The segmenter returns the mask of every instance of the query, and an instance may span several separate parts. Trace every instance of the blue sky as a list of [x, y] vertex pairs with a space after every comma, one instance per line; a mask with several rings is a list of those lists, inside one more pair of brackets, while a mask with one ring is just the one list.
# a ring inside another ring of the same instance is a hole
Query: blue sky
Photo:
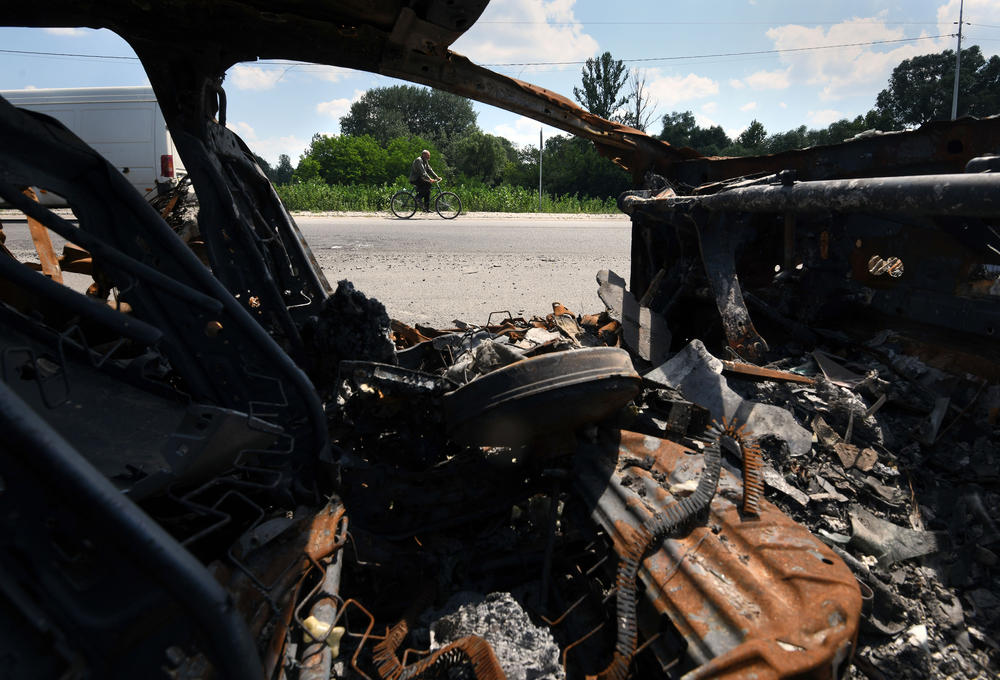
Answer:
[[[572, 88], [580, 84], [581, 64], [577, 63], [607, 50], [643, 75], [657, 111], [650, 132], [659, 132], [659, 119], [665, 112], [691, 110], [701, 125], [721, 125], [732, 137], [757, 118], [769, 132], [780, 132], [804, 124], [814, 128], [867, 112], [901, 59], [955, 47], [959, 0], [836, 1], [730, 0], [702, 3], [638, 0], [616, 3], [605, 0], [493, 0], [479, 21], [451, 49], [497, 71], [550, 89], [573, 99]], [[259, 155], [273, 162], [284, 152], [296, 162], [314, 133], [335, 134], [351, 102], [369, 88], [397, 84], [394, 79], [332, 67], [274, 62], [236, 65], [226, 79], [229, 123]], [[0, 90], [8, 89], [147, 84], [147, 79], [127, 43], [108, 31], [69, 28], [61, 29], [0, 28], [0, 60]], [[965, 0], [963, 46], [979, 44], [986, 56], [1000, 52], [1000, 0]], [[537, 144], [540, 123], [476, 103], [479, 127], [520, 144]], [[12, 50], [125, 57], [117, 60], [45, 55], [13, 54]], [[545, 137], [559, 132], [546, 127]]]

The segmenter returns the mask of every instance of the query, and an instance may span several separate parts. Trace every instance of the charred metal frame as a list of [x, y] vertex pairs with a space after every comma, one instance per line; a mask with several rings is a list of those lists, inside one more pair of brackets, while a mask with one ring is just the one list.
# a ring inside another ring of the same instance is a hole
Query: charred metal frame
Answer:
[[[320, 512], [316, 531], [329, 550], [311, 551], [272, 539], [303, 525], [265, 517], [265, 507], [318, 506], [322, 489], [337, 488], [338, 469], [319, 395], [330, 358], [315, 329], [323, 322], [335, 323], [330, 287], [287, 212], [241, 139], [228, 129], [223, 75], [233, 64], [264, 58], [295, 59], [369, 71], [421, 83], [514, 111], [592, 141], [601, 153], [629, 170], [639, 190], [619, 199], [633, 223], [631, 288], [669, 317], [678, 297], [708, 283], [731, 348], [746, 359], [760, 359], [768, 349], [743, 299], [763, 276], [754, 253], [778, 253], [786, 271], [800, 265], [820, 297], [837, 294], [882, 313], [913, 317], [988, 340], [998, 326], [997, 300], [968, 281], [975, 268], [1000, 262], [985, 246], [995, 241], [1000, 183], [971, 160], [1000, 149], [1000, 118], [928, 124], [918, 130], [756, 158], [708, 158], [590, 114], [560, 95], [490, 71], [447, 49], [483, 12], [488, 0], [281, 2], [234, 0], [213, 3], [52, 0], [6, 7], [1, 21], [8, 25], [110, 28], [127, 40], [141, 59], [199, 198], [208, 269], [112, 167], [53, 120], [16, 109], [0, 99], [0, 195], [31, 218], [90, 251], [95, 271], [118, 293], [116, 309], [84, 299], [0, 255], [2, 369], [0, 416], [14, 449], [0, 458], [0, 516], [9, 528], [0, 565], [0, 588], [24, 619], [38, 612], [36, 636], [54, 635], [66, 665], [76, 663], [50, 612], [83, 608], [59, 583], [61, 561], [82, 554], [121, 578], [124, 594], [96, 580], [94, 616], [104, 603], [122, 606], [119, 620], [69, 623], [95, 641], [90, 667], [125, 676], [162, 668], [154, 651], [193, 626], [208, 638], [196, 645], [226, 677], [260, 677], [253, 638], [273, 616], [279, 623], [263, 657], [270, 678], [291, 620], [304, 624], [294, 603], [312, 603], [324, 618], [339, 604], [334, 623], [356, 608], [365, 614], [353, 663], [372, 634], [375, 618], [358, 603], [337, 594], [344, 539], [341, 514]], [[609, 677], [626, 677], [634, 656], [646, 647], [665, 661], [680, 653], [665, 642], [666, 632], [683, 638], [695, 677], [721, 676], [746, 663], [765, 673], [835, 676], [849, 657], [860, 605], [857, 587], [842, 562], [765, 501], [755, 522], [738, 515], [736, 477], [723, 470], [718, 495], [703, 498], [719, 478], [706, 473], [703, 496], [671, 504], [670, 482], [687, 482], [707, 458], [659, 439], [624, 433], [621, 448], [579, 451], [573, 484], [622, 561]], [[67, 426], [73, 398], [106, 385], [124, 386], [99, 406], [126, 420], [152, 410], [171, 416], [145, 429], [169, 446], [161, 479], [135, 478], [121, 459], [117, 473], [95, 471], [104, 441], [89, 441]], [[137, 621], [132, 592], [136, 602], [162, 605], [161, 634], [141, 640], [123, 666], [106, 665], [133, 641], [101, 636], [103, 623], [119, 633]], [[77, 496], [92, 500], [85, 544], [68, 553], [66, 541], [44, 522], [46, 498], [56, 525], [73, 527]], [[25, 185], [42, 186], [70, 199], [79, 227], [32, 202], [18, 191]], [[826, 620], [782, 628], [774, 613], [821, 597]], [[811, 574], [812, 583], [771, 594], [759, 573]], [[745, 634], [739, 620], [763, 601], [775, 626]], [[867, 263], [875, 256], [897, 256], [907, 269], [898, 279]], [[697, 557], [726, 572], [727, 591], [691, 566]], [[192, 471], [183, 458], [224, 444], [210, 466]], [[26, 593], [19, 587], [33, 567], [55, 591]], [[388, 636], [378, 651], [388, 673], [401, 669]], [[695, 510], [708, 512], [708, 526], [674, 531]], [[325, 670], [330, 654], [313, 645], [303, 659]], [[303, 600], [292, 577], [299, 570], [317, 584]], [[481, 644], [470, 644], [465, 656], [494, 668]], [[231, 566], [228, 580], [202, 566], [218, 558]], [[358, 468], [356, 484], [377, 487], [379, 474]], [[623, 483], [640, 482], [655, 502], [645, 501]], [[410, 480], [403, 468], [389, 482], [403, 492]], [[239, 616], [217, 579], [238, 593]], [[546, 588], [554, 548], [549, 540], [544, 560]], [[737, 590], [743, 611], [719, 600]], [[747, 554], [728, 555], [721, 536]], [[383, 541], [416, 539], [408, 529]], [[249, 523], [231, 522], [237, 505]], [[38, 510], [19, 523], [21, 507]], [[275, 548], [260, 553], [256, 539]], [[133, 504], [150, 493], [143, 511]], [[664, 588], [673, 577], [684, 586]]]
[[[621, 209], [632, 216], [635, 228], [649, 234], [674, 234], [673, 244], [645, 251], [647, 270], [637, 272], [633, 261], [633, 281], [656, 268], [677, 269], [694, 256], [684, 245], [683, 232], [696, 237], [706, 278], [715, 299], [728, 345], [742, 358], [759, 361], [768, 345], [753, 326], [743, 295], [737, 263], [743, 251], [753, 249], [758, 279], [771, 264], [826, 301], [845, 300], [858, 312], [869, 310], [906, 325], [912, 322], [963, 333], [973, 341], [989, 341], [1000, 327], [1000, 309], [996, 296], [977, 284], [976, 273], [987, 266], [1000, 266], [1000, 238], [995, 227], [1000, 221], [1000, 176], [987, 172], [827, 180], [797, 181], [792, 171], [747, 182], [713, 187], [716, 193], [680, 196], [667, 192], [657, 197], [648, 191], [629, 192], [619, 199]], [[899, 264], [891, 274], [875, 266], [877, 261], [892, 257]], [[816, 314], [825, 303], [798, 307], [801, 315]]]

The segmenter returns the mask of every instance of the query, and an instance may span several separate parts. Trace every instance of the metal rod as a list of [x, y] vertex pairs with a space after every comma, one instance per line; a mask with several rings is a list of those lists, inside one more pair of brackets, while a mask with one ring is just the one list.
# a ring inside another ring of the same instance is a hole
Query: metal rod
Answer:
[[[43, 225], [32, 217], [26, 217], [29, 228], [39, 259], [43, 273], [57, 283], [63, 283], [62, 273], [58, 259], [54, 252], [49, 233]], [[29, 185], [22, 193], [38, 203], [38, 199], [33, 189]]]
[[790, 271], [794, 269], [795, 265], [795, 254], [796, 218], [794, 213], [790, 212], [786, 212], [784, 218], [784, 258], [783, 266], [785, 271]]
[[960, 0], [960, 15], [958, 23], [956, 58], [955, 73], [954, 81], [951, 120], [955, 120], [957, 116], [957, 111], [959, 87], [959, 83], [961, 56], [961, 47], [964, 0]]
[[100, 473], [31, 409], [4, 383], [0, 382], [0, 416], [5, 438], [5, 453], [36, 475], [41, 476], [51, 488], [69, 497], [104, 527], [104, 531], [123, 553], [130, 556], [136, 566], [168, 593], [177, 607], [199, 627], [207, 656], [213, 661], [221, 676], [229, 678], [263, 679], [263, 671], [253, 638], [230, 595], [198, 560]]
[[101, 324], [123, 336], [146, 345], [155, 345], [163, 336], [162, 331], [139, 319], [123, 314], [100, 302], [85, 296], [34, 271], [22, 264], [3, 256], [0, 260], [0, 277], [14, 283], [50, 300], [61, 308], [68, 310]]
[[95, 260], [100, 260], [140, 279], [152, 286], [169, 293], [184, 301], [210, 312], [217, 313], [224, 307], [220, 301], [202, 293], [148, 265], [136, 260], [55, 214], [24, 196], [9, 185], [0, 184], [0, 195], [9, 203], [20, 210], [29, 218], [33, 218], [66, 239], [88, 250]]
[[798, 182], [792, 185], [764, 185], [736, 188], [705, 196], [693, 197], [644, 198], [636, 196], [627, 196], [622, 199], [622, 208], [626, 213], [645, 212], [655, 214], [698, 207], [712, 211], [727, 211], [751, 213], [802, 213], [827, 211], [840, 212], [873, 212], [920, 215], [955, 215], [977, 217], [995, 217], [1000, 215], [1000, 175], [992, 173], [909, 176]]
[[539, 190], [538, 194], [539, 206], [539, 212], [542, 212], [542, 165], [543, 143], [542, 130], [540, 127], [539, 134]]

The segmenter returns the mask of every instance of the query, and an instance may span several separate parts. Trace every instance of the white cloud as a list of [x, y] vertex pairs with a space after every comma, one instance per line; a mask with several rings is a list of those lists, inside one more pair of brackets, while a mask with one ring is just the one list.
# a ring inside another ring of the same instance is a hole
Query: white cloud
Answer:
[[82, 28], [64, 28], [51, 27], [41, 29], [47, 33], [52, 35], [74, 37], [86, 36], [92, 32], [90, 30]]
[[843, 112], [831, 109], [824, 109], [815, 111], [808, 111], [807, 116], [807, 120], [813, 125], [820, 127], [825, 127], [833, 123], [846, 117]]
[[329, 116], [338, 120], [347, 114], [351, 106], [352, 100], [347, 98], [340, 98], [324, 102], [321, 102], [316, 105], [316, 111], [321, 114]]
[[734, 89], [742, 89], [746, 87], [745, 83], [741, 80], [737, 79], [729, 79], [729, 85]]
[[271, 67], [267, 68], [242, 64], [237, 64], [228, 72], [229, 78], [236, 88], [242, 90], [265, 90], [273, 88], [278, 81], [284, 76], [285, 69]]
[[719, 86], [717, 82], [709, 78], [690, 73], [685, 76], [670, 76], [662, 75], [661, 69], [650, 69], [647, 73], [649, 93], [658, 104], [668, 109], [682, 103], [697, 99], [702, 99], [719, 93]]
[[[903, 60], [915, 56], [942, 50], [949, 46], [950, 38], [931, 40], [922, 40], [891, 45], [861, 45], [828, 49], [812, 49], [781, 54], [789, 81], [821, 86], [820, 99], [835, 100], [844, 96], [855, 95], [861, 90], [883, 87], [894, 67]], [[773, 42], [776, 49], [785, 50], [821, 47], [825, 45], [862, 43], [909, 38], [903, 26], [891, 28], [886, 25], [887, 9], [873, 17], [863, 18], [855, 17], [829, 27], [809, 27], [798, 25], [786, 25], [768, 30], [767, 35]]]
[[[987, 60], [991, 55], [1000, 54], [1000, 42], [995, 41], [996, 35], [994, 29], [980, 28], [976, 26], [995, 26], [1000, 25], [1000, 4], [995, 0], [964, 0], [964, 9], [963, 20], [972, 24], [963, 27], [963, 45], [979, 44]], [[952, 33], [956, 31], [959, 14], [960, 0], [949, 0], [937, 8], [938, 34]], [[954, 49], [955, 39], [949, 38], [950, 48]], [[979, 42], [979, 36], [984, 40]]]
[[743, 111], [751, 111], [757, 109], [757, 104], [755, 101], [751, 101], [738, 108]]
[[366, 90], [355, 90], [351, 98], [340, 98], [318, 103], [315, 108], [317, 113], [328, 116], [337, 121], [339, 129], [339, 119], [348, 113], [352, 104], [360, 99], [365, 94]]
[[788, 106], [786, 102], [779, 102], [779, 104], [778, 104], [781, 109], [787, 109]]
[[248, 123], [240, 121], [236, 122], [228, 122], [227, 120], [226, 127], [244, 138], [245, 141], [249, 139], [256, 139], [256, 134], [254, 128]]
[[[598, 42], [585, 32], [577, 20], [573, 11], [576, 0], [508, 0], [490, 4], [475, 25], [453, 44], [452, 50], [480, 64], [567, 61], [576, 61], [595, 56], [599, 50]], [[578, 63], [564, 68], [579, 69]], [[523, 67], [513, 67], [520, 73]]]
[[272, 166], [276, 165], [281, 154], [286, 154], [290, 157], [293, 168], [297, 163], [299, 158], [305, 149], [309, 146], [309, 142], [293, 135], [264, 138], [258, 138], [254, 129], [250, 124], [242, 121], [227, 122], [227, 127], [237, 133], [246, 143], [251, 150], [269, 162]]
[[350, 69], [325, 65], [311, 65], [301, 67], [300, 71], [304, 72], [330, 82], [339, 82], [346, 77], [351, 77], [355, 72]]
[[789, 73], [789, 68], [784, 70], [766, 71], [757, 71], [744, 79], [745, 84], [752, 89], [757, 90], [766, 90], [785, 89], [790, 86]]
[[540, 127], [545, 140], [554, 136], [567, 134], [560, 130], [523, 116], [519, 116], [511, 125], [506, 123], [495, 126], [490, 132], [495, 135], [503, 137], [520, 146], [533, 146], [537, 148]]
[[706, 114], [711, 114], [717, 111], [718, 107], [717, 102], [713, 101], [712, 102], [708, 102], [702, 105], [700, 108], [701, 111]]
[[699, 113], [696, 113], [694, 116], [696, 125], [700, 127], [705, 129], [719, 125], [715, 120]]

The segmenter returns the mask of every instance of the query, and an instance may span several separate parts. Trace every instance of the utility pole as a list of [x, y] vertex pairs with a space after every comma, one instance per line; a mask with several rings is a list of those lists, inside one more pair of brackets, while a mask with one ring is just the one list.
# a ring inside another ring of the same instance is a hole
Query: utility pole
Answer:
[[540, 214], [542, 211], [542, 151], [543, 147], [542, 138], [542, 130], [540, 127], [539, 134], [539, 173], [538, 208]]
[[964, 0], [960, 0], [960, 15], [958, 25], [956, 60], [952, 108], [951, 119], [955, 120], [957, 116], [957, 111], [959, 87], [959, 81], [961, 54], [961, 43], [963, 18]]

